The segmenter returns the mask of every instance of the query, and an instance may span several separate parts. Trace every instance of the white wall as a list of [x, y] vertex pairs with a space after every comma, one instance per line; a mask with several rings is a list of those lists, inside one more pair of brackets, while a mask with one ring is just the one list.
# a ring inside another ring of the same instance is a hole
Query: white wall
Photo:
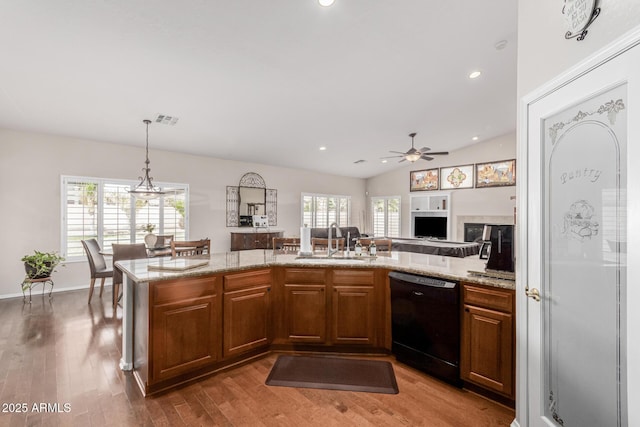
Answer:
[[[61, 240], [60, 175], [72, 175], [124, 179], [136, 179], [144, 165], [144, 149], [127, 146], [41, 134], [14, 131], [0, 129], [0, 219], [4, 229], [2, 251], [0, 259], [0, 297], [21, 295], [20, 285], [24, 276], [24, 268], [19, 259], [37, 249], [43, 251], [60, 251]], [[228, 251], [230, 243], [229, 230], [226, 226], [225, 198], [227, 185], [237, 185], [242, 175], [247, 172], [258, 172], [265, 180], [268, 187], [278, 190], [278, 229], [284, 230], [285, 235], [298, 235], [300, 224], [300, 196], [302, 192], [308, 192], [350, 195], [352, 199], [352, 225], [361, 226], [358, 221], [364, 208], [365, 180], [335, 176], [294, 169], [290, 169], [154, 150], [150, 154], [152, 174], [157, 181], [184, 183], [190, 184], [190, 238], [211, 238], [213, 251]], [[74, 262], [58, 269], [54, 276], [56, 290], [89, 286], [89, 268], [87, 262]]]
[[575, 39], [565, 40], [566, 29], [562, 9], [564, 2], [559, 0], [518, 0], [518, 97], [520, 98], [584, 59], [640, 23], [640, 0], [600, 0], [601, 13], [589, 28], [586, 38], [580, 42]]
[[[417, 170], [512, 159], [516, 157], [516, 136], [514, 132], [488, 141], [480, 142], [452, 152], [446, 156], [437, 156], [431, 161], [418, 161], [414, 163], [367, 180], [367, 207], [372, 196], [401, 196], [402, 237], [411, 237], [410, 208], [409, 204], [410, 194], [422, 194], [418, 192], [409, 192], [410, 171]], [[456, 240], [463, 240], [463, 230], [456, 229], [457, 217], [462, 216], [513, 216], [515, 201], [510, 198], [516, 194], [516, 186], [478, 189], [465, 189], [451, 190], [451, 197], [450, 204], [452, 225], [451, 232], [452, 238]], [[370, 215], [367, 208], [368, 225]]]

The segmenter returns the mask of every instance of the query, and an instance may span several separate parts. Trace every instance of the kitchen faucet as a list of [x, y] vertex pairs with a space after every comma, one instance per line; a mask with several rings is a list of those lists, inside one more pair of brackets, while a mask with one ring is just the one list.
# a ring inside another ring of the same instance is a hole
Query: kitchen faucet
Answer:
[[[337, 238], [341, 236], [341, 232], [336, 222], [334, 222], [329, 225], [328, 231], [327, 252], [327, 257], [333, 257], [331, 256], [337, 252], [338, 252], [338, 243]], [[336, 247], [334, 250], [332, 247], [332, 236], [331, 238], [332, 232], [332, 228], [336, 228]]]

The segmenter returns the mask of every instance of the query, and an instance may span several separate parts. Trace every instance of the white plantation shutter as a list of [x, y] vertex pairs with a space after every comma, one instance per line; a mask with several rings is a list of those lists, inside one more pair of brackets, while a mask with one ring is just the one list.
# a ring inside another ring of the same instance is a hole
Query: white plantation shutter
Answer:
[[400, 206], [401, 200], [399, 196], [390, 196], [388, 197], [372, 197], [371, 202], [371, 206], [373, 229], [374, 236], [383, 237], [400, 237]]
[[395, 198], [391, 198], [387, 200], [387, 230], [385, 234], [388, 237], [400, 237], [400, 198], [399, 197]]
[[112, 243], [142, 243], [147, 232], [141, 228], [149, 223], [155, 225], [154, 234], [171, 234], [177, 240], [187, 240], [188, 206], [188, 184], [158, 184], [166, 194], [150, 201], [137, 200], [127, 192], [138, 182], [82, 177], [63, 176], [61, 185], [62, 191], [62, 241], [61, 254], [69, 261], [86, 259], [80, 240], [95, 238], [102, 248], [110, 248]]
[[62, 195], [63, 216], [62, 220], [64, 225], [66, 238], [66, 244], [61, 253], [67, 258], [79, 257], [84, 256], [84, 250], [80, 240], [93, 238], [97, 238], [99, 233], [98, 226], [99, 221], [98, 216], [98, 183], [89, 179], [71, 179], [64, 185]]
[[340, 227], [348, 226], [350, 222], [350, 196], [314, 194], [302, 194], [302, 201], [301, 212], [302, 225], [306, 224], [310, 227], [316, 227], [321, 228], [328, 227], [331, 223], [336, 222]]
[[103, 214], [101, 239], [98, 239], [100, 246], [110, 248], [112, 243], [137, 243], [132, 238], [132, 227], [134, 224], [131, 220], [131, 213], [134, 208], [134, 200], [127, 191], [131, 189], [131, 185], [103, 183], [102, 188], [103, 196], [101, 202], [102, 214]]

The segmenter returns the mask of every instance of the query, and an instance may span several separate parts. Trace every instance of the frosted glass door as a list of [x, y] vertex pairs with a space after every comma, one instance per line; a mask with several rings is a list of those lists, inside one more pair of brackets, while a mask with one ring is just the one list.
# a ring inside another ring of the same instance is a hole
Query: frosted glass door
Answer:
[[543, 250], [544, 255], [542, 300], [543, 346], [543, 413], [549, 421], [562, 426], [619, 426], [624, 424], [626, 363], [625, 337], [626, 223], [626, 174], [627, 84], [619, 84], [548, 117], [543, 120], [544, 195]]

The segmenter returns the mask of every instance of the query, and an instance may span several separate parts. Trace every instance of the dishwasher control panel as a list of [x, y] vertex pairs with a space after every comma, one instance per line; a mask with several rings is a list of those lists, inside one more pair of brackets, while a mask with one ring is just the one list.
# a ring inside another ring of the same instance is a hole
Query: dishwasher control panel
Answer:
[[389, 277], [405, 282], [421, 285], [434, 287], [449, 288], [456, 288], [457, 283], [437, 278], [415, 275], [407, 273], [397, 272], [393, 272], [389, 273]]

